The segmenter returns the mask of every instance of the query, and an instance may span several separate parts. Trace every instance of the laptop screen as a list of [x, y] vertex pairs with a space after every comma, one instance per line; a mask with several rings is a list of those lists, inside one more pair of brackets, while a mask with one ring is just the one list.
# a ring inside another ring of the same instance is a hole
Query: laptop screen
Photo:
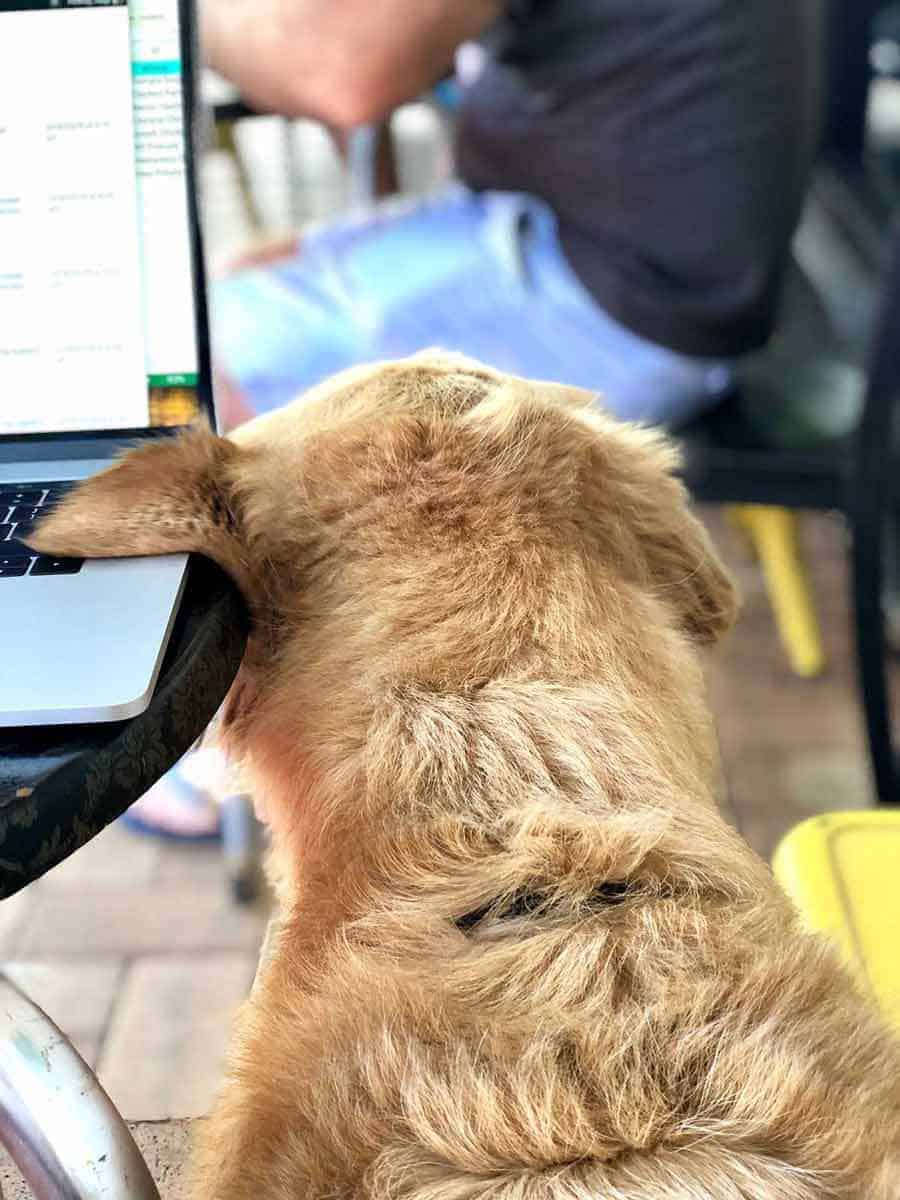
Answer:
[[198, 353], [188, 197], [178, 0], [0, 0], [0, 435], [142, 429], [187, 423], [198, 411]]

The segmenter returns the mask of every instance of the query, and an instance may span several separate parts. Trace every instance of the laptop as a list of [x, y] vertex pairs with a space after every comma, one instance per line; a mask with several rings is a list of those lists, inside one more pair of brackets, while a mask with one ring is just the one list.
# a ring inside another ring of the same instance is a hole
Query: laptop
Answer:
[[0, 0], [0, 620], [4, 633], [0, 664], [0, 727], [99, 722], [133, 717], [149, 704], [185, 582], [187, 556], [99, 561], [38, 557], [20, 540], [34, 522], [79, 480], [103, 469], [122, 448], [146, 438], [168, 436], [204, 412], [214, 425], [201, 247], [193, 169], [194, 33], [189, 0]]

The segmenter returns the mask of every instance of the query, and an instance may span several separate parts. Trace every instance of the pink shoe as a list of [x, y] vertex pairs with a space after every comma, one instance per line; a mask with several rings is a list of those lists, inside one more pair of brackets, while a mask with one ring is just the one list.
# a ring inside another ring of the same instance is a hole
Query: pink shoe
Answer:
[[188, 753], [164, 776], [145, 793], [121, 818], [124, 824], [137, 833], [182, 841], [202, 841], [217, 840], [220, 836], [219, 799], [227, 794], [228, 782], [227, 765], [221, 751], [213, 747], [202, 747]]

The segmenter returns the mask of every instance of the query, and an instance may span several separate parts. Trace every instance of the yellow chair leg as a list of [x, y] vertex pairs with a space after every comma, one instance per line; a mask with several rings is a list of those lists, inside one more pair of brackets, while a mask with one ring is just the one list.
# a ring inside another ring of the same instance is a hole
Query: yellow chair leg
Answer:
[[748, 535], [761, 565], [780, 637], [794, 672], [802, 677], [813, 677], [821, 673], [825, 664], [824, 647], [810, 583], [799, 545], [797, 515], [790, 510], [771, 506], [741, 505], [729, 507], [729, 520]]
[[743, 512], [749, 506], [729, 505], [723, 509], [726, 523], [737, 535], [742, 553], [748, 561], [758, 562], [758, 554], [754, 540], [743, 521]]

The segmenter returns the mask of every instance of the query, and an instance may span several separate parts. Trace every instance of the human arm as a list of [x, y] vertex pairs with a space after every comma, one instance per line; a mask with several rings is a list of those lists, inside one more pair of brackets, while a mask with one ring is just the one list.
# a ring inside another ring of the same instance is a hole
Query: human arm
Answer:
[[245, 100], [256, 107], [289, 116], [309, 116], [341, 130], [374, 121], [428, 88], [451, 64], [457, 46], [480, 35], [499, 15], [503, 0], [206, 0], [201, 9], [201, 31], [206, 58], [210, 65], [238, 88]]

